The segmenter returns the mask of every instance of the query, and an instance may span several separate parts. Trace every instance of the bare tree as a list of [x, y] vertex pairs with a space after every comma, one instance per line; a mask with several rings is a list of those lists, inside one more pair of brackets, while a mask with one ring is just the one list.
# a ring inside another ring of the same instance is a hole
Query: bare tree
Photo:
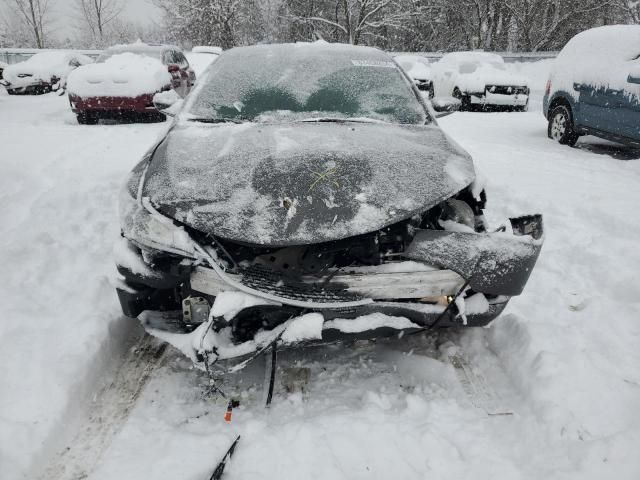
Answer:
[[598, 14], [611, 5], [611, 0], [606, 1], [598, 0], [584, 0], [580, 2], [568, 2], [564, 0], [504, 0], [504, 5], [510, 13], [517, 26], [520, 37], [519, 46], [521, 50], [536, 51], [562, 47], [567, 40], [580, 31], [595, 25], [588, 21], [592, 18], [598, 19]]
[[35, 42], [37, 48], [45, 48], [45, 36], [49, 18], [49, 8], [50, 0], [13, 0], [12, 4], [14, 11], [18, 13], [21, 20], [29, 29], [33, 33]]
[[640, 24], [640, 0], [617, 0], [617, 6], [622, 14], [622, 20], [627, 23], [636, 24]]
[[364, 36], [373, 39], [384, 36], [385, 31], [392, 29], [402, 29], [410, 27], [412, 17], [420, 15], [421, 3], [408, 0], [334, 0], [313, 2], [306, 1], [291, 2], [291, 12], [288, 17], [293, 21], [309, 24], [316, 37], [324, 39], [325, 35], [353, 44], [361, 44]]
[[103, 45], [107, 28], [112, 22], [118, 18], [124, 7], [124, 5], [121, 0], [75, 0], [76, 6], [93, 40]]

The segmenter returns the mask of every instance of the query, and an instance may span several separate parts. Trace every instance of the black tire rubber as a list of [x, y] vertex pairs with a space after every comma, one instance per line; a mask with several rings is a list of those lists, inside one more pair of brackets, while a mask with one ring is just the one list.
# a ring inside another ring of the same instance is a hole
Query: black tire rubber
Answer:
[[460, 111], [468, 111], [472, 110], [472, 106], [470, 96], [468, 95], [463, 95], [459, 88], [455, 87], [452, 94], [453, 97], [459, 99], [461, 102], [461, 106]]
[[575, 132], [572, 115], [570, 108], [564, 105], [559, 105], [554, 107], [548, 117], [548, 137], [564, 145], [574, 146], [576, 143], [580, 135]]
[[76, 116], [78, 123], [82, 125], [96, 125], [100, 119], [95, 115], [90, 114], [86, 113], [78, 113]]

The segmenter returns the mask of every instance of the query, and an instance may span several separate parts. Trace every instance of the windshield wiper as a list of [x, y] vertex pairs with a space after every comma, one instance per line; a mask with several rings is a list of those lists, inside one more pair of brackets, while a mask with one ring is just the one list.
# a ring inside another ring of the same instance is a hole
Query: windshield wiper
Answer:
[[366, 117], [345, 118], [339, 117], [320, 117], [316, 118], [301, 119], [300, 122], [305, 123], [315, 123], [313, 122], [322, 123], [389, 123], [382, 120]]
[[226, 117], [211, 118], [207, 117], [193, 117], [186, 119], [189, 121], [214, 124], [221, 123], [229, 123], [240, 124], [245, 122], [243, 120]]

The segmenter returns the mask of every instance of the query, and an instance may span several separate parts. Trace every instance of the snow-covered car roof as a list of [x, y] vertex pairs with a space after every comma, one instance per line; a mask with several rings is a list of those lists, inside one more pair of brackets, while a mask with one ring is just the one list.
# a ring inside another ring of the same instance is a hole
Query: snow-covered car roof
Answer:
[[196, 74], [196, 78], [203, 74], [207, 67], [212, 63], [218, 59], [219, 55], [210, 53], [201, 53], [192, 51], [185, 53], [185, 57], [186, 57], [189, 64]]
[[141, 42], [137, 42], [130, 44], [121, 44], [112, 46], [106, 49], [98, 58], [97, 62], [102, 62], [108, 58], [119, 53], [123, 53], [127, 52], [156, 58], [160, 58], [163, 52], [167, 50], [177, 50], [181, 51], [180, 47], [174, 45], [156, 44], [148, 44]]
[[222, 54], [223, 50], [221, 47], [215, 46], [194, 46], [191, 51], [193, 53], [198, 53], [213, 54], [218, 55]]
[[431, 70], [428, 59], [419, 55], [402, 54], [394, 57], [394, 59], [407, 73], [412, 79], [427, 80], [431, 78]]
[[71, 51], [60, 50], [62, 51], [49, 51], [37, 53], [26, 60], [15, 64], [10, 67], [20, 69], [31, 69], [36, 68], [42, 70], [54, 71], [67, 66], [72, 59], [76, 59], [82, 64], [92, 63], [93, 61], [90, 57]]
[[558, 55], [551, 71], [551, 77], [554, 90], [562, 89], [569, 93], [574, 94], [573, 86], [574, 82], [621, 89], [627, 86], [627, 79], [629, 74], [640, 65], [640, 25], [610, 25], [587, 30], [578, 34], [572, 38]]
[[499, 55], [494, 53], [479, 51], [469, 51], [467, 52], [454, 52], [446, 54], [439, 60], [439, 62], [446, 63], [461, 63], [465, 62], [480, 63], [495, 63], [504, 64], [504, 59]]

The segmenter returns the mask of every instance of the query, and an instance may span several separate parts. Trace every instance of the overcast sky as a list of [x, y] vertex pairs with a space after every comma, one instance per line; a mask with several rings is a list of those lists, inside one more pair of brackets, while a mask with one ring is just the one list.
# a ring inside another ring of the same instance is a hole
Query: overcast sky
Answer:
[[[121, 18], [145, 25], [158, 21], [161, 16], [160, 10], [152, 4], [151, 0], [121, 0], [125, 7]], [[50, 0], [50, 6], [52, 14], [52, 18], [55, 22], [52, 26], [57, 37], [62, 38], [73, 35], [74, 31], [74, 26], [73, 22], [65, 21], [65, 19], [73, 18], [72, 13], [75, 0]]]

